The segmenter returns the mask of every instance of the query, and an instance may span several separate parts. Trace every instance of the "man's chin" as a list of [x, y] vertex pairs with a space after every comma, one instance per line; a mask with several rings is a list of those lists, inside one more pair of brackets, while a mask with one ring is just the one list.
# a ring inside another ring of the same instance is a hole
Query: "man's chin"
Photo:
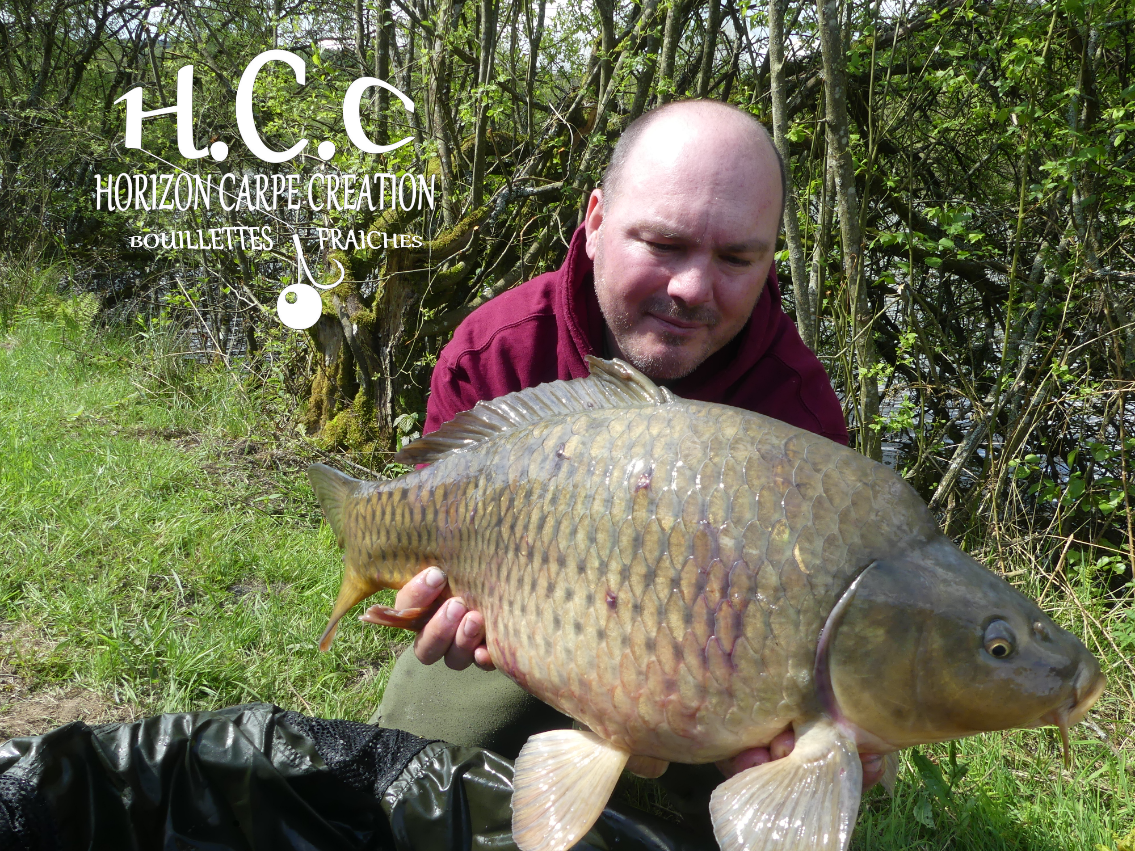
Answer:
[[624, 353], [624, 357], [636, 368], [655, 381], [674, 381], [685, 377], [693, 373], [704, 359], [682, 347], [677, 349], [666, 347], [660, 349], [634, 350]]

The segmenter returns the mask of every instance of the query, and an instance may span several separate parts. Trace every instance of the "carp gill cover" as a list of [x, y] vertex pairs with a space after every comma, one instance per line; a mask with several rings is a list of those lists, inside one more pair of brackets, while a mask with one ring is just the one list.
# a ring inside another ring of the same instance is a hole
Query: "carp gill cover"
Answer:
[[[326, 649], [345, 611], [380, 588], [399, 587], [428, 564], [444, 568], [452, 590], [485, 615], [487, 646], [495, 665], [531, 693], [587, 726], [588, 731], [558, 730], [531, 737], [515, 762], [513, 832], [523, 851], [562, 851], [580, 839], [598, 818], [623, 768], [656, 777], [670, 761], [700, 763], [729, 758], [793, 727], [797, 743], [789, 756], [739, 773], [716, 788], [709, 809], [723, 849], [846, 849], [861, 797], [860, 751], [888, 754], [909, 746], [1013, 727], [1056, 724], [1064, 738], [1100, 695], [1105, 682], [1095, 657], [1029, 600], [945, 539], [918, 495], [888, 468], [818, 435], [738, 408], [679, 399], [623, 362], [590, 359], [591, 377], [550, 383], [483, 403], [401, 451], [399, 461], [431, 465], [392, 481], [360, 482], [319, 464], [308, 469], [315, 492], [345, 554], [345, 577], [320, 648]], [[386, 611], [390, 624], [413, 625], [423, 613]]]

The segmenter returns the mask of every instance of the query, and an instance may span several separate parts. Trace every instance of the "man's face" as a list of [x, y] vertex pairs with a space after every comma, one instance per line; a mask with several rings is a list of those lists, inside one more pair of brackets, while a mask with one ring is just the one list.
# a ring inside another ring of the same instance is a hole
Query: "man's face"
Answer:
[[774, 153], [737, 134], [703, 126], [696, 130], [667, 128], [661, 119], [643, 133], [624, 166], [616, 197], [607, 205], [601, 189], [592, 193], [586, 218], [587, 252], [594, 262], [596, 294], [608, 327], [608, 346], [655, 380], [673, 380], [687, 375], [743, 329], [761, 293], [771, 265], [780, 217], [780, 176]]

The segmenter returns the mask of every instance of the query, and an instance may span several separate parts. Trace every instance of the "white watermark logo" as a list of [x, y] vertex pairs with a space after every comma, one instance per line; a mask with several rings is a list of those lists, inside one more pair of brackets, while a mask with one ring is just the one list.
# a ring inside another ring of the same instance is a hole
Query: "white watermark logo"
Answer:
[[332, 261], [339, 267], [339, 277], [334, 284], [324, 285], [317, 283], [311, 273], [304, 256], [299, 235], [293, 235], [293, 242], [295, 247], [297, 260], [297, 278], [302, 279], [305, 275], [311, 284], [297, 283], [286, 287], [281, 293], [277, 301], [278, 316], [285, 326], [298, 330], [304, 330], [314, 325], [320, 318], [322, 311], [322, 300], [316, 288], [323, 290], [329, 290], [339, 285], [345, 277], [345, 271], [341, 263], [332, 257]]
[[[257, 211], [294, 231], [297, 226], [274, 215], [274, 211], [308, 209], [313, 213], [435, 208], [435, 175], [383, 172], [357, 174], [316, 173], [301, 186], [299, 175], [224, 173], [214, 182], [214, 175], [194, 175], [146, 150], [149, 155], [175, 169], [179, 174], [122, 173], [96, 176], [95, 207], [115, 211], [210, 210], [215, 199], [224, 211]], [[173, 106], [148, 110], [143, 108], [143, 87], [136, 86], [114, 102], [126, 105], [125, 147], [142, 151], [142, 121], [170, 114], [175, 118], [178, 151], [186, 160], [199, 160], [207, 156], [220, 163], [230, 155], [230, 143], [216, 138], [206, 147], [196, 148], [193, 104], [194, 68], [188, 64], [177, 72], [176, 100]], [[304, 59], [287, 50], [273, 49], [258, 54], [243, 70], [236, 92], [235, 115], [240, 140], [254, 157], [271, 165], [291, 161], [308, 147], [310, 140], [302, 139], [283, 151], [267, 146], [254, 117], [253, 94], [258, 75], [268, 62], [288, 64], [301, 87], [307, 81]], [[236, 224], [224, 227], [169, 231], [129, 237], [131, 247], [155, 250], [272, 250], [274, 246], [269, 227]], [[277, 312], [282, 323], [298, 331], [312, 327], [323, 312], [319, 290], [333, 289], [343, 281], [346, 271], [338, 260], [339, 278], [334, 284], [318, 285], [308, 266], [298, 232], [291, 235], [296, 253], [297, 282], [285, 288], [277, 299]], [[345, 91], [342, 106], [343, 125], [349, 142], [362, 153], [376, 155], [392, 152], [413, 141], [412, 135], [389, 144], [378, 144], [365, 133], [359, 109], [364, 93], [373, 88], [384, 88], [399, 99], [407, 113], [415, 113], [415, 102], [391, 84], [374, 76], [355, 79]], [[320, 250], [339, 250], [419, 247], [424, 241], [416, 235], [317, 226]], [[335, 157], [336, 145], [329, 139], [317, 143], [316, 154], [325, 162]]]
[[[137, 86], [117, 99], [114, 103], [125, 102], [127, 108], [125, 142], [127, 148], [142, 149], [141, 136], [142, 120], [168, 114], [176, 115], [178, 150], [185, 159], [194, 160], [210, 155], [217, 162], [223, 161], [229, 153], [229, 145], [222, 140], [214, 141], [209, 147], [199, 149], [194, 146], [193, 85], [194, 66], [188, 65], [179, 69], [177, 77], [177, 100], [174, 106], [151, 110], [143, 110], [143, 87]], [[275, 49], [259, 53], [244, 70], [237, 88], [235, 111], [239, 133], [244, 144], [253, 155], [267, 163], [283, 163], [295, 157], [307, 147], [309, 140], [303, 139], [284, 151], [273, 150], [264, 143], [254, 119], [252, 97], [256, 79], [263, 66], [271, 61], [283, 62], [291, 67], [300, 86], [306, 84], [306, 67], [302, 58], [290, 51]], [[390, 152], [412, 141], [409, 136], [389, 145], [376, 144], [369, 139], [362, 127], [360, 116], [360, 103], [364, 92], [371, 87], [385, 88], [399, 98], [407, 112], [415, 113], [414, 101], [386, 81], [373, 77], [362, 77], [351, 83], [344, 97], [342, 111], [346, 133], [352, 144], [365, 153], [378, 154]], [[336, 148], [333, 142], [326, 140], [317, 145], [317, 154], [325, 161], [333, 158]]]

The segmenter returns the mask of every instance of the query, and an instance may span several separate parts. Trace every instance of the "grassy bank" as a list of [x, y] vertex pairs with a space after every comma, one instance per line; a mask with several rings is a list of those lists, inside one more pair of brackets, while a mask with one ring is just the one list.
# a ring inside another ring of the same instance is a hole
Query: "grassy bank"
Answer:
[[[0, 656], [25, 696], [65, 687], [94, 693], [120, 716], [268, 701], [319, 716], [365, 719], [379, 698], [400, 633], [369, 628], [344, 628], [327, 655], [315, 649], [340, 579], [340, 555], [316, 508], [302, 469], [321, 455], [297, 435], [286, 411], [233, 369], [185, 364], [154, 338], [122, 338], [89, 330], [90, 305], [63, 298], [16, 311], [0, 338], [0, 632], [7, 643]], [[1013, 577], [1063, 623], [1086, 637], [1109, 675], [1109, 690], [1086, 725], [1073, 730], [1076, 767], [1064, 770], [1054, 729], [987, 735], [906, 755], [895, 798], [873, 791], [862, 811], [853, 846], [858, 849], [1001, 849], [1131, 851], [1135, 846], [1135, 787], [1130, 662], [1109, 633], [1112, 613], [1093, 597], [1090, 585], [1068, 589], [1026, 572]], [[0, 729], [12, 703], [0, 690]]]
[[203, 367], [173, 383], [134, 366], [147, 356], [133, 345], [77, 329], [56, 311], [54, 315], [26, 314], [0, 341], [0, 616], [10, 640], [7, 663], [27, 688], [73, 681], [145, 714], [265, 700], [327, 717], [366, 718], [377, 700], [391, 656], [391, 630], [346, 629], [327, 655], [315, 649], [340, 579], [340, 555], [316, 508], [303, 470], [315, 457], [261, 414], [234, 372]]

